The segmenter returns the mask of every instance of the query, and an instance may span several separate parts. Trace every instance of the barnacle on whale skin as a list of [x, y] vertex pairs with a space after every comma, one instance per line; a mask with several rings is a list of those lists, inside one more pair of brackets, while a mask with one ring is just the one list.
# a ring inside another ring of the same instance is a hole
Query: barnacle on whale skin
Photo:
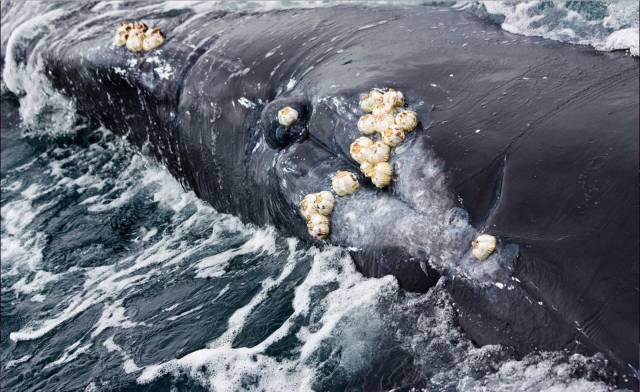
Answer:
[[402, 128], [406, 132], [410, 132], [414, 130], [417, 125], [417, 117], [415, 112], [407, 110], [404, 110], [396, 114], [395, 119], [395, 124]]
[[373, 169], [374, 165], [367, 161], [365, 161], [361, 163], [360, 167], [360, 171], [362, 172], [365, 177], [369, 178], [371, 177], [373, 173]]
[[133, 52], [137, 52], [143, 50], [144, 32], [140, 30], [132, 30], [128, 35], [126, 45], [127, 49]]
[[165, 40], [165, 36], [159, 28], [154, 28], [154, 29], [146, 31], [145, 36], [143, 42], [143, 50], [148, 51], [155, 49], [159, 47], [163, 44]]
[[134, 22], [133, 25], [133, 29], [139, 31], [145, 32], [148, 30], [148, 26], [145, 23], [141, 22]]
[[399, 91], [393, 89], [389, 89], [384, 93], [383, 97], [383, 101], [385, 106], [396, 107], [400, 107], [405, 105], [404, 95]]
[[327, 238], [329, 234], [330, 230], [329, 219], [328, 217], [317, 213], [313, 213], [309, 218], [307, 222], [307, 227], [309, 235], [319, 240], [323, 240]]
[[391, 147], [395, 147], [403, 141], [405, 137], [405, 134], [403, 129], [396, 125], [392, 125], [394, 126], [387, 127], [382, 134], [382, 141]]
[[118, 47], [122, 47], [126, 45], [128, 38], [128, 32], [126, 31], [117, 31], [114, 38], [114, 44]]
[[357, 125], [358, 129], [362, 134], [366, 135], [370, 135], [375, 134], [377, 130], [375, 117], [370, 114], [365, 114], [359, 118]]
[[396, 107], [382, 103], [377, 105], [372, 109], [372, 113], [374, 116], [383, 115], [393, 115], [395, 108]]
[[278, 122], [283, 126], [288, 127], [295, 123], [298, 119], [299, 114], [296, 110], [288, 106], [286, 106], [278, 111]]
[[372, 112], [375, 107], [383, 103], [383, 94], [376, 90], [372, 90], [367, 94], [360, 96], [359, 106], [362, 111], [366, 113]]
[[312, 214], [317, 212], [314, 206], [315, 198], [316, 194], [312, 193], [313, 194], [307, 194], [302, 200], [299, 207], [300, 207], [300, 212], [304, 219], [309, 219]]
[[382, 114], [374, 115], [375, 123], [376, 128], [377, 132], [382, 133], [389, 127], [395, 125], [395, 119], [393, 115], [388, 113], [384, 113], [386, 114]]
[[361, 163], [365, 161], [369, 152], [369, 148], [373, 145], [373, 141], [367, 137], [360, 137], [353, 142], [350, 146], [350, 155], [356, 162]]
[[332, 180], [332, 188], [338, 196], [345, 196], [350, 195], [356, 192], [359, 187], [359, 183], [357, 178], [355, 174], [348, 171], [337, 171]]
[[121, 33], [127, 33], [133, 29], [133, 24], [129, 22], [125, 21], [121, 21], [123, 22], [120, 22], [116, 30], [116, 34]]
[[381, 162], [376, 164], [373, 168], [372, 177], [371, 175], [371, 180], [374, 185], [379, 188], [383, 188], [387, 186], [391, 183], [393, 172], [391, 165], [387, 162]]
[[335, 200], [332, 193], [328, 191], [322, 191], [315, 194], [314, 203], [313, 201], [313, 206], [318, 213], [322, 215], [326, 216], [330, 215], [334, 207]]
[[390, 146], [381, 141], [375, 141], [369, 149], [369, 153], [367, 157], [368, 162], [374, 165], [380, 162], [385, 162], [389, 160], [391, 150]]
[[496, 247], [496, 239], [494, 236], [487, 234], [482, 234], [470, 243], [472, 248], [471, 252], [474, 257], [481, 261], [485, 260], [495, 251]]

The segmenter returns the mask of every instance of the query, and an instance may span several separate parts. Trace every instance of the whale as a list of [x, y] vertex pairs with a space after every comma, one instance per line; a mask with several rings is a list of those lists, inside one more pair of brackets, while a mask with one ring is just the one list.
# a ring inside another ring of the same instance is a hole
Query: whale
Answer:
[[[156, 11], [132, 3], [106, 13], [75, 5], [59, 15], [47, 9], [46, 22], [29, 26], [31, 34], [3, 34], [3, 83], [18, 97], [29, 92], [23, 76], [36, 65], [53, 90], [70, 99], [78, 113], [120, 135], [165, 166], [183, 185], [216, 209], [258, 225], [272, 225], [282, 232], [319, 246], [341, 246], [349, 250], [358, 269], [368, 277], [395, 276], [403, 290], [425, 292], [441, 279], [454, 301], [460, 326], [477, 345], [504, 344], [521, 356], [535, 350], [563, 350], [590, 354], [601, 353], [616, 371], [619, 385], [637, 390], [638, 368], [639, 142], [638, 59], [621, 52], [605, 53], [539, 38], [514, 35], [467, 13], [440, 6], [371, 8], [360, 5], [250, 12], [184, 9]], [[409, 108], [417, 113], [419, 125], [392, 154], [395, 178], [390, 188], [377, 189], [361, 173], [349, 154], [349, 144], [358, 137], [359, 96], [373, 88], [393, 88], [403, 92]], [[353, 196], [337, 197], [327, 241], [312, 240], [297, 207], [305, 194], [331, 189], [331, 176], [340, 169], [357, 173], [361, 187]], [[121, 20], [139, 20], [162, 29], [167, 41], [155, 51], [133, 53], [113, 44], [113, 31]], [[483, 263], [470, 257], [470, 242], [481, 232], [498, 237], [498, 251]], [[277, 123], [277, 111], [289, 105], [301, 114], [295, 126], [285, 129]]]

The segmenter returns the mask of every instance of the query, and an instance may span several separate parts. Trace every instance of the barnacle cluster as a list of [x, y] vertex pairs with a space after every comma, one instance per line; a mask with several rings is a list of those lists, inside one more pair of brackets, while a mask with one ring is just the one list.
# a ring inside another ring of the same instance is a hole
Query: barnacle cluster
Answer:
[[159, 47], [165, 42], [165, 34], [157, 27], [150, 29], [148, 27], [145, 23], [139, 22], [130, 22], [122, 21], [119, 25], [116, 31], [114, 42], [116, 46], [121, 47], [125, 46], [128, 50], [133, 52], [146, 51], [150, 51]]
[[[300, 204], [300, 212], [307, 222], [307, 227], [309, 235], [318, 240], [323, 240], [327, 238], [330, 232], [330, 216], [333, 210], [335, 203], [335, 199], [332, 193], [328, 191], [322, 191], [317, 193], [307, 194], [302, 200]], [[332, 187], [335, 193], [339, 196], [345, 196], [353, 194], [359, 187], [359, 183], [355, 174], [347, 171], [339, 171], [332, 177]]]
[[300, 213], [307, 221], [307, 227], [309, 235], [316, 239], [321, 240], [326, 239], [330, 231], [330, 226], [329, 217], [333, 209], [335, 202], [333, 194], [328, 191], [321, 191], [321, 192], [309, 194], [304, 197], [300, 204]]
[[[353, 159], [360, 164], [360, 170], [377, 188], [384, 188], [390, 184], [394, 172], [389, 162], [392, 148], [401, 143], [405, 137], [405, 133], [413, 131], [417, 125], [417, 117], [415, 112], [403, 109], [405, 102], [403, 94], [399, 91], [391, 89], [383, 90], [375, 89], [360, 98], [359, 105], [361, 110], [366, 113], [359, 118], [357, 125], [360, 132], [365, 135], [355, 140], [350, 146], [350, 154]], [[313, 237], [320, 240], [326, 239], [330, 231], [330, 225], [329, 218], [335, 202], [333, 195], [328, 190], [317, 193], [309, 194], [305, 196], [300, 204], [301, 215], [307, 220], [308, 233]], [[338, 171], [332, 178], [332, 188], [337, 196], [347, 196], [356, 192], [360, 186], [356, 174], [346, 171]], [[297, 120], [298, 114], [295, 110], [289, 107], [284, 107], [278, 113], [278, 122], [284, 126], [289, 126]], [[379, 135], [378, 141], [371, 139], [377, 134]]]
[[[350, 153], [352, 158], [359, 163], [361, 172], [370, 179], [376, 187], [383, 188], [390, 185], [394, 171], [389, 163], [391, 149], [404, 141], [406, 133], [413, 131], [418, 123], [416, 113], [412, 111], [404, 109], [405, 103], [404, 94], [391, 88], [386, 90], [374, 89], [360, 98], [359, 107], [365, 114], [360, 117], [357, 124], [358, 129], [364, 136], [357, 139], [350, 145]], [[372, 139], [378, 134], [378, 140]]]
[[[370, 179], [377, 188], [384, 188], [390, 184], [394, 172], [389, 162], [392, 148], [404, 141], [405, 134], [414, 130], [418, 122], [415, 112], [404, 109], [405, 101], [402, 92], [391, 89], [385, 90], [374, 89], [360, 98], [359, 105], [364, 114], [358, 120], [357, 127], [364, 136], [357, 138], [350, 146], [350, 156], [360, 164], [360, 169], [364, 176]], [[335, 204], [335, 198], [329, 190], [305, 195], [300, 204], [300, 213], [306, 220], [309, 235], [318, 240], [325, 240], [330, 232], [330, 217]], [[332, 188], [337, 196], [348, 196], [359, 190], [359, 183], [355, 174], [348, 171], [337, 171], [332, 178]], [[496, 237], [488, 234], [480, 234], [471, 244], [471, 255], [480, 261], [484, 261], [495, 252], [497, 245]], [[289, 127], [298, 120], [298, 112], [290, 107], [284, 107], [278, 111], [278, 121], [282, 126]], [[378, 140], [371, 139], [378, 135]]]

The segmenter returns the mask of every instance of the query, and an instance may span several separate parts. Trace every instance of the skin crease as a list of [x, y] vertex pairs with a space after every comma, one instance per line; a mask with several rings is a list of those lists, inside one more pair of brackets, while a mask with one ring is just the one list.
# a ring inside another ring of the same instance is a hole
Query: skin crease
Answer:
[[[598, 53], [588, 48], [511, 35], [461, 12], [443, 8], [379, 9], [374, 12], [359, 6], [249, 14], [214, 14], [194, 22], [190, 13], [145, 19], [152, 26], [161, 24], [168, 37], [161, 50], [173, 69], [172, 78], [160, 79], [153, 64], [142, 61], [126, 75], [116, 74], [113, 67], [127, 68], [127, 60], [146, 56], [115, 48], [89, 52], [89, 48], [110, 48], [117, 19], [103, 21], [109, 34], [53, 40], [42, 56], [54, 87], [73, 97], [79, 110], [140, 146], [144, 145], [185, 185], [220, 211], [232, 213], [251, 223], [272, 224], [284, 233], [308, 240], [307, 227], [297, 207], [305, 194], [331, 189], [331, 178], [339, 169], [359, 173], [359, 165], [350, 159], [349, 145], [358, 136], [359, 96], [374, 87], [392, 87], [402, 92], [410, 110], [415, 111], [420, 124], [401, 145], [407, 148], [403, 177], [381, 192], [361, 175], [356, 195], [336, 200], [328, 243], [350, 247], [358, 268], [367, 276], [394, 275], [407, 290], [426, 291], [442, 274], [459, 311], [459, 323], [477, 344], [509, 344], [521, 355], [535, 349], [564, 349], [591, 354], [601, 351], [630, 382], [619, 376], [619, 385], [635, 389], [631, 368], [638, 369], [638, 186], [638, 59], [619, 53]], [[369, 205], [379, 200], [396, 207], [394, 218], [429, 216], [431, 206], [416, 195], [434, 189], [424, 169], [430, 165], [441, 168], [447, 192], [444, 204], [466, 209], [474, 234], [449, 250], [467, 252], [476, 233], [487, 232], [499, 238], [498, 248], [515, 243], [519, 251], [505, 275], [512, 290], [483, 285], [429, 264], [438, 249], [439, 233], [433, 241], [433, 253], [425, 252], [423, 226], [408, 228], [373, 222], [370, 237], [352, 235], [340, 221], [348, 211], [367, 217]], [[272, 113], [288, 105], [300, 111], [299, 128], [279, 129]], [[66, 25], [83, 16], [81, 11], [50, 30], [51, 37], [63, 37]], [[199, 23], [195, 48], [183, 44], [193, 30], [183, 23]], [[93, 91], [108, 91], [118, 106]], [[265, 58], [265, 53], [280, 44], [277, 54]], [[132, 10], [126, 10], [131, 19], [142, 19]], [[434, 29], [441, 22], [451, 29]], [[252, 105], [239, 103], [244, 96]]]

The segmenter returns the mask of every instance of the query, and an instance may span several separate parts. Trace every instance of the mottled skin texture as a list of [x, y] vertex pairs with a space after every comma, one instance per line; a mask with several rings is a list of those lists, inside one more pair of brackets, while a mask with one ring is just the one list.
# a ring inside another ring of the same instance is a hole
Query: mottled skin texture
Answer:
[[[306, 238], [306, 226], [296, 207], [304, 194], [330, 188], [330, 176], [337, 170], [358, 170], [348, 156], [349, 143], [359, 135], [355, 125], [358, 95], [373, 87], [392, 86], [404, 92], [422, 122], [412, 135], [444, 162], [451, 198], [469, 212], [472, 226], [520, 247], [513, 273], [514, 290], [482, 287], [463, 279], [448, 279], [447, 286], [456, 302], [461, 325], [478, 344], [499, 343], [513, 345], [521, 355], [534, 349], [567, 349], [592, 353], [602, 351], [620, 371], [630, 374], [638, 365], [638, 60], [620, 53], [598, 53], [588, 48], [510, 35], [460, 12], [424, 7], [405, 9], [364, 9], [357, 7], [280, 11], [264, 13], [211, 13], [195, 16], [191, 11], [146, 15], [131, 10], [77, 27], [94, 31], [53, 41], [43, 54], [52, 84], [74, 99], [79, 110], [152, 153], [188, 188], [222, 212], [234, 213], [249, 222], [274, 225], [284, 233]], [[405, 249], [390, 227], [388, 234], [393, 241], [373, 241], [353, 253], [359, 269], [369, 277], [393, 273], [405, 289], [425, 291], [440, 275], [425, 263], [430, 255]], [[113, 28], [124, 15], [162, 27], [168, 40], [157, 55], [171, 64], [174, 76], [163, 81], [153, 69], [158, 65], [142, 60], [154, 54], [133, 54], [111, 45]], [[275, 125], [272, 114], [285, 104], [300, 110], [302, 126], [289, 133]], [[340, 97], [353, 113], [345, 113], [323, 97]], [[332, 235], [328, 242], [351, 247], [348, 240]], [[362, 180], [362, 192], [374, 192], [371, 183]], [[382, 193], [403, 199], [410, 197], [390, 190]], [[141, 60], [129, 70], [127, 59]], [[245, 107], [238, 100], [243, 97], [253, 102]], [[83, 20], [82, 10], [69, 18]], [[62, 28], [51, 35], [61, 37]]]

